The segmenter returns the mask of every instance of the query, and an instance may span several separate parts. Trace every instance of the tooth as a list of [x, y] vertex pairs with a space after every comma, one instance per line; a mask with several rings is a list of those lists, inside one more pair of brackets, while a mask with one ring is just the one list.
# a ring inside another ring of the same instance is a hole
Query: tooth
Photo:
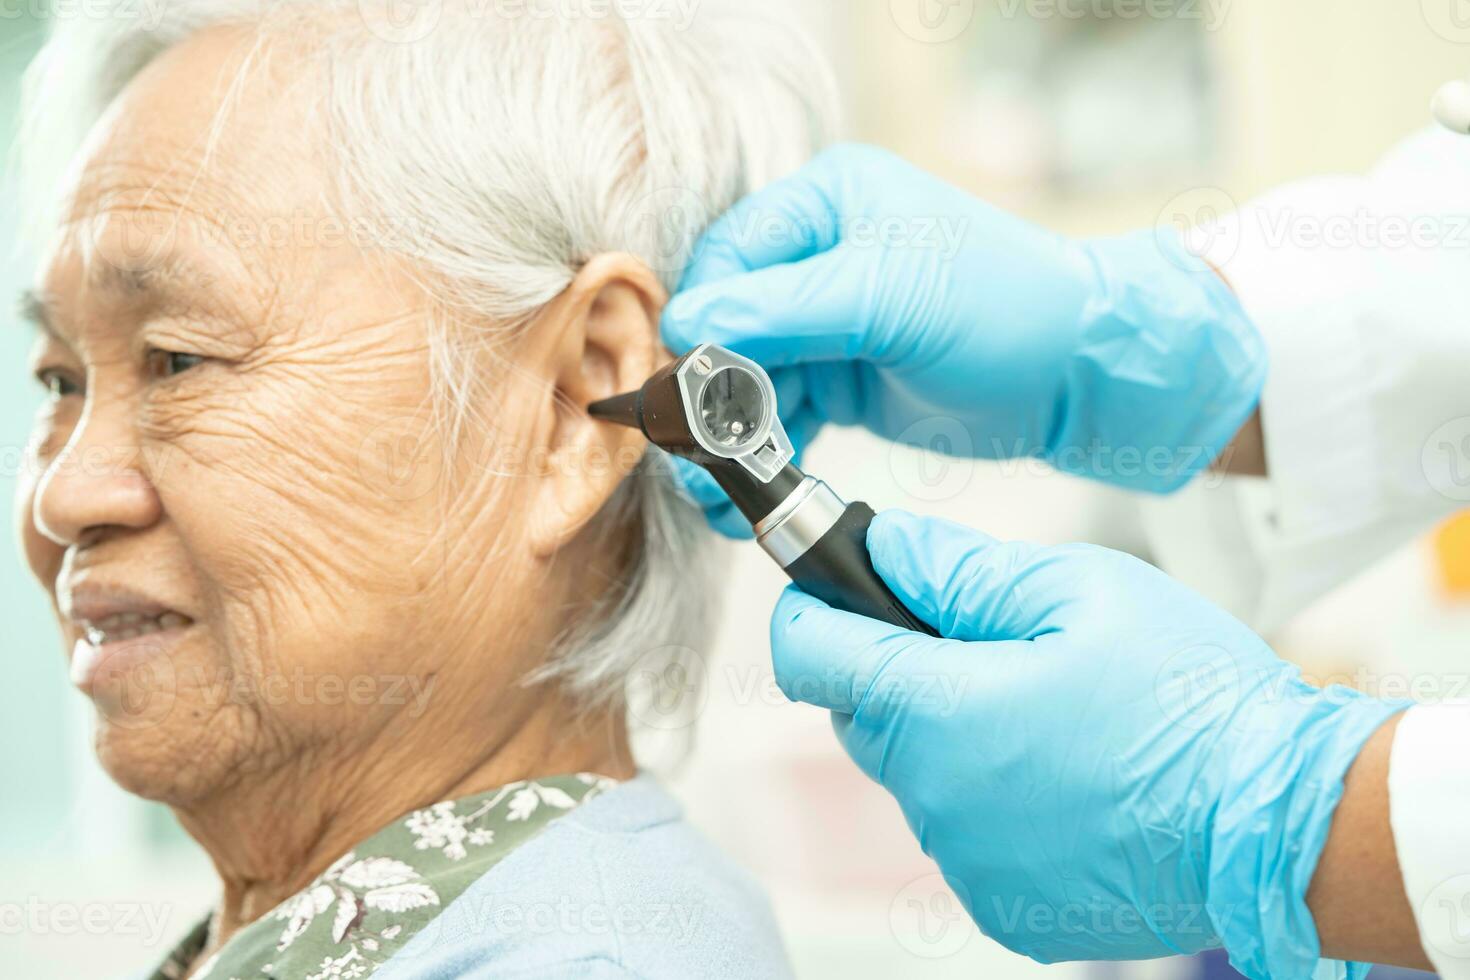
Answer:
[[164, 629], [180, 628], [186, 625], [189, 621], [185, 617], [177, 613], [169, 612], [160, 616], [158, 621], [160, 626]]
[[132, 612], [120, 614], [119, 618], [120, 622], [125, 625], [136, 623], [144, 618], [140, 613]]

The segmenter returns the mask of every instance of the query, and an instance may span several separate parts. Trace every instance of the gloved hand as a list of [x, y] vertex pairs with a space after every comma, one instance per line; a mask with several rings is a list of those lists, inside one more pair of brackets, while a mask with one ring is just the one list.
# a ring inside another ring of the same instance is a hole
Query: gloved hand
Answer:
[[1369, 736], [1402, 707], [1341, 688], [1315, 689], [1244, 626], [1142, 561], [1102, 549], [1001, 543], [958, 525], [890, 511], [877, 517], [867, 539], [876, 567], [899, 598], [951, 640], [936, 640], [832, 609], [792, 588], [784, 594], [772, 619], [772, 643], [778, 684], [789, 697], [830, 709], [840, 741], [859, 766], [895, 796], [926, 853], [934, 858], [986, 935], [1038, 961], [1147, 958], [1225, 946], [1236, 968], [1249, 977], [1299, 980], [1312, 974], [1321, 951], [1305, 897], [1342, 791], [1342, 778]]
[[[1170, 232], [1147, 231], [1116, 239], [1069, 241], [990, 206], [880, 150], [850, 145], [829, 151], [794, 176], [748, 198], [710, 227], [661, 323], [665, 343], [678, 353], [704, 342], [725, 346], [761, 362], [777, 383], [781, 414], [799, 447], [825, 422], [865, 426], [888, 438], [922, 444], [934, 437], [933, 419], [953, 419], [962, 425], [969, 444], [949, 447], [955, 455], [994, 459], [1037, 455], [1061, 470], [1144, 491], [1176, 490], [1209, 464], [1237, 433], [1256, 407], [1266, 370], [1265, 346], [1225, 283]], [[689, 466], [682, 471], [687, 486], [723, 531], [745, 530], [712, 479]]]

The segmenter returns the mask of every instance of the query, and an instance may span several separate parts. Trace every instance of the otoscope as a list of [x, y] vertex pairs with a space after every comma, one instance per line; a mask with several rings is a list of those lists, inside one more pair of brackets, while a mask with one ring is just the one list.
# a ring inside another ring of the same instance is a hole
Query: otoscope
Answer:
[[640, 390], [591, 404], [588, 412], [595, 418], [640, 429], [653, 445], [707, 469], [753, 527], [757, 541], [802, 590], [835, 608], [932, 636], [939, 634], [905, 608], [875, 571], [865, 541], [875, 513], [866, 503], [847, 504], [822, 481], [807, 476], [793, 464], [795, 450], [778, 416], [775, 388], [769, 376], [757, 363], [716, 345], [700, 346], [655, 374]]

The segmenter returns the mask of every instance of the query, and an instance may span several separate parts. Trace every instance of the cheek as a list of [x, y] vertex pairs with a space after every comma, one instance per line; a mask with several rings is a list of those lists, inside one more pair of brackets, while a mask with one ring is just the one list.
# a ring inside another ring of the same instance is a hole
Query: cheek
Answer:
[[270, 712], [314, 715], [330, 705], [294, 692], [284, 702], [264, 689], [296, 692], [403, 672], [402, 659], [433, 617], [427, 606], [442, 591], [448, 539], [434, 518], [444, 489], [443, 452], [415, 376], [383, 368], [342, 378], [326, 366], [299, 364], [241, 371], [212, 381], [204, 375], [148, 401], [143, 429], [151, 458], [165, 463], [152, 478], [218, 619], [219, 638], [237, 672], [254, 679]]

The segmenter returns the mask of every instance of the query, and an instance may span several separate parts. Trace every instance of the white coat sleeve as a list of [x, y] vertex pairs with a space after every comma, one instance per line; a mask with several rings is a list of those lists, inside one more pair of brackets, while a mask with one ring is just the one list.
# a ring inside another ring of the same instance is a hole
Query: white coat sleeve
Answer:
[[1470, 138], [1429, 130], [1402, 144], [1367, 176], [1315, 178], [1271, 192], [1210, 229], [1205, 253], [1227, 278], [1266, 339], [1272, 362], [1261, 406], [1270, 476], [1266, 481], [1205, 475], [1176, 497], [1143, 502], [1144, 522], [1158, 563], [1262, 631], [1272, 631], [1312, 601], [1458, 510], [1470, 506]]
[[1407, 895], [1419, 927], [1422, 945], [1443, 980], [1470, 980], [1470, 761], [1470, 702], [1415, 707], [1405, 715], [1396, 732], [1389, 770], [1390, 819]]

